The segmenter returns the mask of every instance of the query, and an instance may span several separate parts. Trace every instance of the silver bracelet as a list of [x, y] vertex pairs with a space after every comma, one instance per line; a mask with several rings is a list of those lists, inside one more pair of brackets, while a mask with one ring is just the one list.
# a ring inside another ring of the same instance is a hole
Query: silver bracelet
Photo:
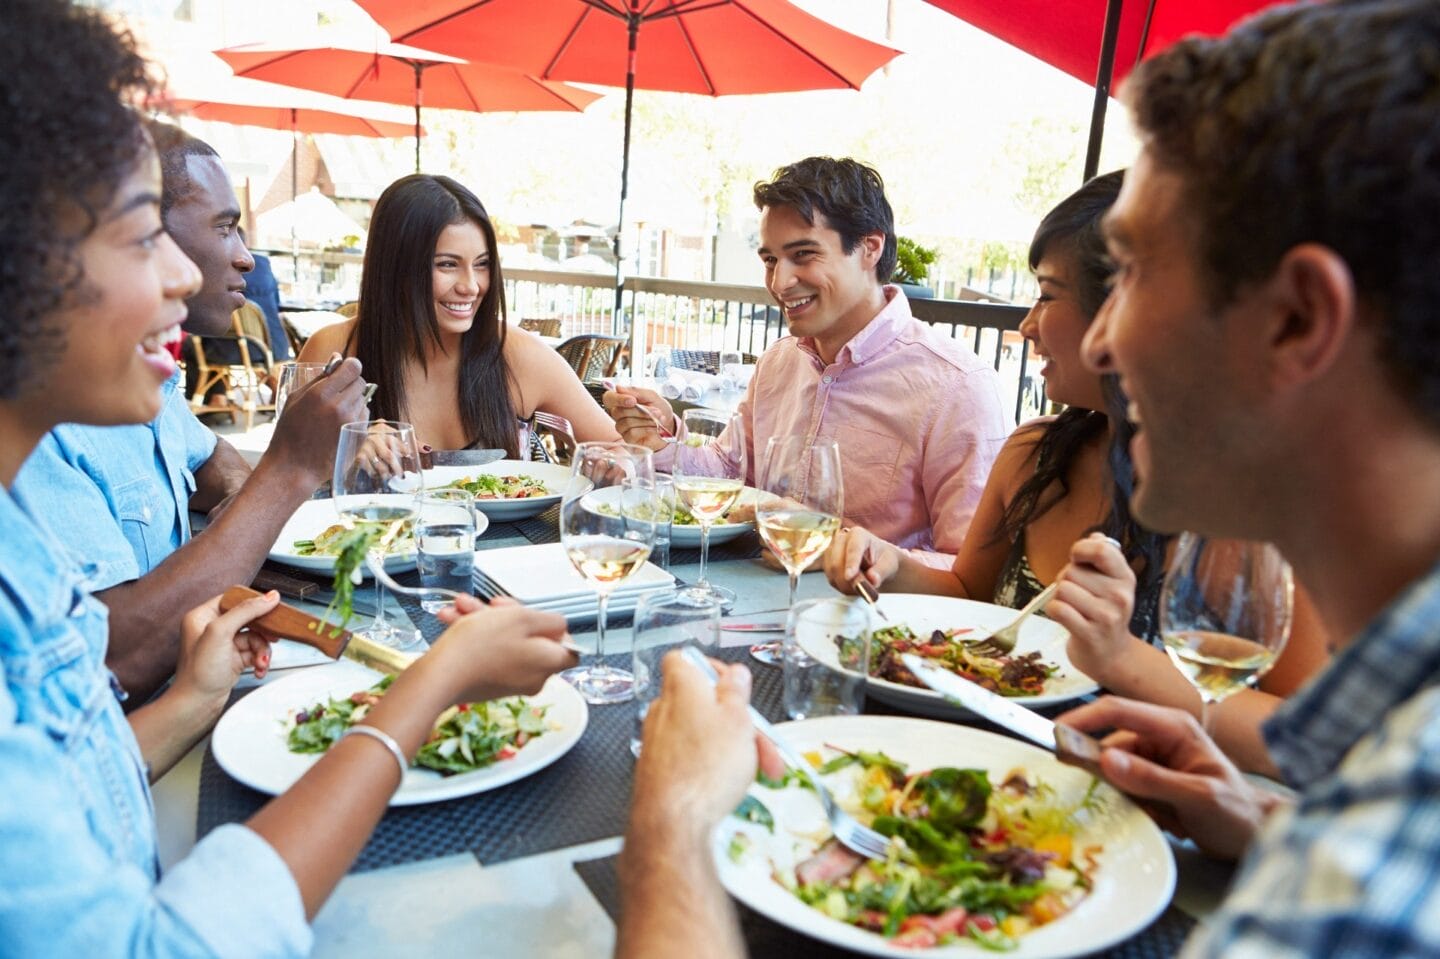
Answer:
[[358, 724], [350, 727], [340, 738], [343, 740], [354, 734], [359, 734], [375, 740], [384, 746], [392, 754], [398, 765], [402, 783], [409, 764], [399, 745], [389, 734], [374, 726]]

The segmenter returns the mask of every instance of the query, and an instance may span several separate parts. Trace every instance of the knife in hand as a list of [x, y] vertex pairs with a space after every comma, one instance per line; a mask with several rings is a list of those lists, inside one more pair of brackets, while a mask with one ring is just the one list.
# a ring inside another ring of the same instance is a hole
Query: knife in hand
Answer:
[[507, 451], [500, 449], [436, 450], [426, 447], [421, 450], [421, 469], [444, 466], [478, 467], [504, 459]]
[[[282, 603], [250, 623], [277, 637], [294, 640], [314, 647], [333, 659], [347, 658], [382, 673], [399, 674], [419, 656], [392, 649], [370, 640], [352, 635], [348, 630], [338, 629], [324, 620]], [[220, 611], [225, 612], [245, 601], [263, 594], [244, 586], [232, 586], [221, 596]]]

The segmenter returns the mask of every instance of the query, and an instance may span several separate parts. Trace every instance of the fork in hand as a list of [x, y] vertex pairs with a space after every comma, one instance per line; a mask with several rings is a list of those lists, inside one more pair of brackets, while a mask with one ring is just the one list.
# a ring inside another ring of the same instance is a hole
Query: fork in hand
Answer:
[[[874, 860], [885, 861], [890, 839], [865, 826], [840, 807], [804, 758], [789, 745], [771, 723], [751, 705], [748, 710], [753, 727], [771, 742], [787, 765], [798, 773], [811, 785], [821, 804], [836, 839], [843, 845], [858, 854]], [[713, 687], [718, 681], [718, 675], [711, 664], [695, 646], [686, 646], [681, 654], [706, 677]]]
[[1054, 595], [1060, 584], [1057, 580], [1034, 597], [1020, 612], [1014, 620], [987, 636], [963, 639], [962, 643], [967, 649], [980, 655], [991, 656], [1002, 656], [1013, 652], [1017, 642], [1021, 626], [1030, 615], [1044, 607]]

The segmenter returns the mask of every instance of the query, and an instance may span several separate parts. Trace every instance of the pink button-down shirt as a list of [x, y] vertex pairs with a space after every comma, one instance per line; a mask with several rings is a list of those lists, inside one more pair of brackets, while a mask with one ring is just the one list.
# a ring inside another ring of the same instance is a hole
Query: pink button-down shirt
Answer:
[[[759, 469], [756, 457], [772, 436], [797, 435], [837, 442], [841, 453], [845, 522], [864, 526], [930, 565], [948, 569], [967, 531], [994, 459], [1013, 427], [992, 368], [959, 342], [943, 337], [912, 316], [906, 297], [898, 288], [886, 286], [887, 306], [840, 350], [834, 362], [826, 366], [810, 338], [784, 337], [762, 354], [738, 413], [745, 427], [746, 482], [754, 486]], [[671, 445], [655, 455], [656, 469], [671, 470], [678, 454], [688, 470], [707, 475], [737, 475], [740, 441], [729, 430], [705, 448]]]

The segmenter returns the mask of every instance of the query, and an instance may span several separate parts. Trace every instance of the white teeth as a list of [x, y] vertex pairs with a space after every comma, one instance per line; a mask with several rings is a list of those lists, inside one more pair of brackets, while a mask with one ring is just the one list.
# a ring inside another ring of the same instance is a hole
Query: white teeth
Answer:
[[1137, 404], [1133, 400], [1127, 404], [1126, 417], [1133, 423], [1138, 424], [1140, 420], [1139, 411]]
[[162, 339], [162, 343], [166, 345], [173, 343], [179, 342], [184, 338], [180, 324], [176, 324], [168, 329]]
[[140, 348], [146, 352], [162, 352], [167, 345], [180, 341], [183, 337], [183, 333], [179, 324], [176, 324], [163, 330], [150, 334], [141, 341]]
[[785, 308], [788, 309], [794, 309], [810, 302], [814, 299], [814, 295], [800, 299], [788, 301], [782, 301]]
[[442, 306], [454, 312], [467, 312], [474, 306], [473, 301], [465, 303], [448, 303], [442, 302]]

